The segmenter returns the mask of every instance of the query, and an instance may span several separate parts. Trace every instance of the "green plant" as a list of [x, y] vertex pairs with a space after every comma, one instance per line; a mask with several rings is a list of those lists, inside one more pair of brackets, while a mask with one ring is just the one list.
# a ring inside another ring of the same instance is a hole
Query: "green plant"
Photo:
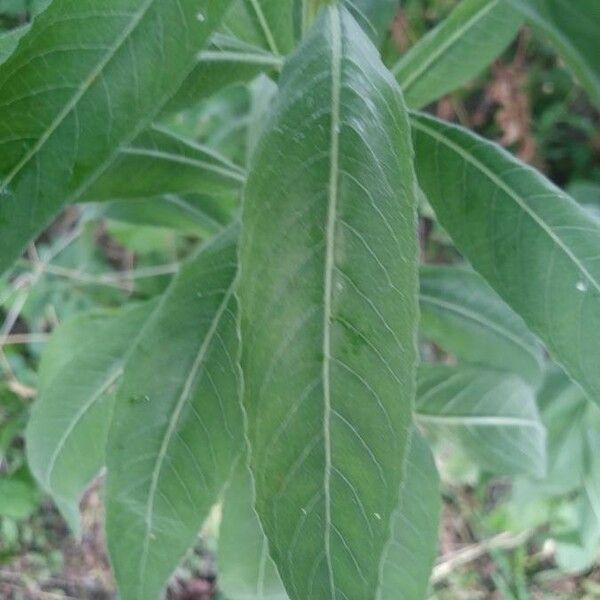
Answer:
[[[580, 0], [575, 11], [568, 0], [463, 0], [442, 22], [399, 57], [394, 57], [385, 33], [398, 4], [392, 0], [326, 2], [321, 0], [56, 0], [40, 4], [36, 19], [0, 36], [0, 267], [8, 300], [14, 314], [37, 314], [31, 297], [19, 289], [50, 272], [63, 279], [45, 292], [57, 300], [59, 325], [44, 351], [35, 384], [38, 392], [26, 433], [29, 467], [75, 531], [79, 531], [78, 500], [89, 482], [106, 466], [106, 533], [114, 573], [123, 600], [157, 598], [214, 506], [223, 505], [219, 559], [221, 586], [228, 598], [381, 600], [424, 597], [435, 553], [440, 501], [438, 474], [429, 447], [458, 446], [488, 473], [543, 478], [546, 468], [545, 424], [534, 394], [547, 368], [543, 346], [593, 402], [600, 403], [600, 226], [595, 214], [491, 141], [418, 110], [477, 76], [513, 40], [525, 18], [556, 47], [596, 104], [600, 75], [595, 48], [600, 16], [595, 0]], [[419, 267], [418, 214], [434, 219], [471, 266]], [[69, 243], [93, 234], [100, 218], [120, 250], [100, 257], [93, 243], [82, 268]], [[24, 250], [67, 206], [85, 204], [61, 241], [41, 238], [22, 256]], [[125, 263], [137, 254], [138, 266], [121, 277], [107, 269], [109, 260]], [[600, 486], [585, 485], [593, 508], [600, 506]], [[454, 364], [416, 365], [449, 355], [456, 358]], [[377, 49], [385, 46], [386, 67]]]

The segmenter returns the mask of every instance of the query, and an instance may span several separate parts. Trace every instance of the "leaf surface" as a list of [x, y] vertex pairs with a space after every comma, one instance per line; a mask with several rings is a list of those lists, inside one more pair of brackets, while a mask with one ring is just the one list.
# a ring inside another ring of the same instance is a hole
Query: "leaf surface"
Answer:
[[460, 445], [471, 458], [485, 469], [496, 474], [530, 474], [542, 477], [546, 469], [545, 431], [540, 419], [532, 389], [517, 376], [470, 366], [442, 366], [424, 365], [420, 368], [416, 420], [432, 434], [441, 436]]
[[408, 123], [400, 91], [364, 32], [344, 8], [327, 7], [283, 71], [276, 106], [255, 153], [245, 197], [240, 279], [242, 358], [252, 469], [256, 483], [257, 507], [275, 561], [290, 598], [375, 599], [382, 555], [389, 533], [390, 518], [397, 505], [412, 413], [417, 308], [415, 219], [416, 189]]
[[421, 328], [424, 334], [439, 343], [443, 349], [462, 361], [484, 365], [518, 374], [528, 381], [536, 385], [542, 380], [543, 354], [540, 346], [521, 318], [509, 308], [476, 272], [461, 268], [436, 266], [423, 266], [420, 272], [420, 288]]
[[33, 407], [26, 434], [28, 463], [40, 485], [52, 496], [75, 533], [79, 533], [79, 499], [85, 488], [105, 463], [105, 448], [116, 388], [123, 372], [125, 360], [153, 307], [152, 303], [111, 313], [97, 311], [77, 316], [65, 322], [53, 335], [44, 353], [40, 368], [38, 388], [39, 396]]
[[125, 366], [125, 374], [117, 397], [107, 452], [107, 532], [109, 551], [122, 600], [149, 600], [158, 598], [179, 560], [194, 541], [211, 508], [221, 494], [243, 445], [242, 421], [238, 390], [239, 384], [237, 357], [236, 302], [233, 294], [236, 269], [236, 231], [230, 228], [214, 240], [180, 271], [166, 293]]
[[209, 147], [178, 135], [158, 126], [154, 126], [137, 138], [129, 145], [121, 149], [116, 159], [103, 175], [86, 192], [80, 200], [87, 201], [144, 198], [166, 194], [196, 193], [213, 194], [240, 189], [245, 179], [245, 174], [242, 169]]
[[448, 17], [407, 51], [394, 66], [392, 70], [402, 87], [408, 106], [412, 108], [420, 108], [467, 83], [478, 75], [505, 49], [517, 33], [522, 21], [520, 15], [504, 0], [463, 0]]
[[541, 33], [552, 43], [596, 105], [600, 107], [600, 54], [598, 50], [598, 33], [600, 29], [600, 6], [596, 0], [507, 0], [518, 11]]
[[585, 390], [595, 402], [600, 403], [600, 370], [598, 366], [598, 341], [600, 334], [600, 223], [538, 172], [523, 164], [496, 145], [461, 128], [424, 115], [414, 115], [412, 122], [415, 139], [416, 163], [420, 183], [438, 218], [457, 246], [474, 267], [544, 343], [552, 355]]
[[35, 21], [29, 33], [8, 60], [0, 66], [0, 274], [17, 258], [27, 243], [70, 201], [78, 201], [111, 164], [121, 146], [129, 144], [145, 128], [194, 66], [195, 55], [218, 24], [228, 4], [226, 0], [217, 3], [201, 0], [55, 0]]

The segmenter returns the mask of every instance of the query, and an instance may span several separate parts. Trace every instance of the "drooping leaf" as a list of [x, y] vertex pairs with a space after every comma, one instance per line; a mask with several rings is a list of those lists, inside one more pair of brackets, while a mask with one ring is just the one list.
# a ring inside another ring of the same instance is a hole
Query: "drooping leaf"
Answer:
[[516, 35], [522, 22], [521, 16], [504, 0], [462, 0], [449, 17], [420, 40], [403, 55], [392, 69], [402, 87], [408, 106], [414, 108], [420, 108], [463, 85], [481, 73], [508, 45]]
[[598, 341], [600, 333], [600, 224], [570, 198], [536, 171], [523, 164], [496, 145], [484, 140], [460, 127], [444, 123], [431, 117], [414, 114], [412, 122], [415, 139], [416, 163], [420, 183], [438, 218], [457, 246], [474, 267], [544, 343], [553, 356], [584, 389], [595, 402], [600, 403], [600, 370], [598, 366]]
[[236, 303], [233, 293], [236, 270], [236, 231], [229, 228], [212, 242], [182, 269], [173, 281], [127, 362], [122, 384], [118, 392], [107, 452], [107, 532], [109, 552], [122, 600], [156, 600], [180, 558], [193, 543], [203, 522], [224, 488], [243, 445], [242, 421], [238, 390]]
[[192, 140], [184, 138], [158, 126], [154, 126], [136, 138], [129, 146], [121, 148], [115, 160], [102, 176], [95, 181], [81, 197], [81, 201], [90, 201], [144, 198], [166, 194], [199, 193], [212, 194], [239, 189], [246, 178], [243, 170], [209, 147], [196, 143]]
[[600, 29], [600, 6], [596, 0], [507, 0], [518, 11], [541, 33], [552, 43], [596, 105], [600, 107], [600, 54], [598, 50], [598, 33]]
[[253, 506], [254, 502], [254, 495], [251, 475], [244, 459], [240, 461], [229, 485], [224, 503], [218, 543], [218, 574], [219, 588], [229, 600], [287, 600], [288, 598], [276, 568], [269, 554], [268, 544]]
[[[392, 530], [383, 561], [382, 578], [377, 600], [422, 600], [425, 596], [431, 569], [436, 553], [438, 528], [441, 503], [438, 474], [430, 450], [423, 438], [414, 430], [411, 439], [411, 444], [405, 467], [406, 471], [398, 506], [392, 518]], [[253, 507], [253, 491], [251, 478], [246, 465], [240, 464], [228, 490], [224, 506], [219, 541], [219, 577], [220, 587], [229, 600], [287, 600], [287, 595], [268, 552], [267, 541]]]
[[410, 450], [407, 458], [405, 480], [402, 485], [399, 507], [393, 517], [391, 539], [387, 548], [383, 565], [381, 586], [378, 600], [424, 600], [426, 594], [432, 567], [437, 553], [438, 531], [441, 508], [440, 480], [431, 451], [424, 439], [417, 431], [413, 431]]
[[162, 197], [131, 201], [127, 200], [107, 202], [98, 205], [99, 214], [108, 219], [127, 223], [175, 229], [184, 233], [202, 237], [216, 234], [231, 222], [235, 214], [236, 204], [230, 198], [191, 194], [174, 195], [170, 194]]
[[124, 309], [116, 313], [96, 312], [82, 314], [67, 321], [55, 332], [45, 350], [40, 368], [38, 388], [39, 396], [34, 405], [26, 434], [28, 463], [39, 483], [53, 498], [75, 533], [79, 534], [79, 518], [78, 503], [83, 490], [104, 464], [106, 442], [116, 387], [122, 374], [127, 355], [135, 344], [136, 336], [154, 308], [151, 304]]
[[420, 276], [420, 286], [421, 328], [424, 334], [438, 342], [444, 349], [462, 361], [489, 366], [521, 375], [528, 381], [536, 385], [542, 380], [543, 356], [540, 345], [521, 320], [475, 272], [461, 268], [434, 266], [421, 267]]
[[460, 445], [470, 457], [488, 471], [499, 474], [530, 474], [543, 477], [546, 468], [545, 431], [540, 419], [532, 389], [517, 376], [471, 366], [440, 366], [424, 365], [420, 368], [416, 420], [432, 434], [441, 436]]
[[56, 0], [36, 19], [29, 33], [8, 60], [0, 67], [0, 274], [17, 258], [25, 246], [60, 210], [68, 201], [78, 201], [111, 164], [121, 146], [128, 144], [149, 125], [155, 115], [194, 66], [196, 54], [219, 23], [228, 4], [227, 0], [216, 3], [205, 0]]
[[240, 279], [242, 358], [252, 469], [256, 483], [257, 509], [281, 576], [291, 598], [374, 598], [377, 592], [381, 558], [389, 533], [390, 518], [397, 504], [412, 412], [416, 314], [415, 182], [406, 114], [398, 86], [382, 64], [370, 41], [345, 8], [327, 7], [283, 71], [277, 103], [254, 157], [245, 197]]

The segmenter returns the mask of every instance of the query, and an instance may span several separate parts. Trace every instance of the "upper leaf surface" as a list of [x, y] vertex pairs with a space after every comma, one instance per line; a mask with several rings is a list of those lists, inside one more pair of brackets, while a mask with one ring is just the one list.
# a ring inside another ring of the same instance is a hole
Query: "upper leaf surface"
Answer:
[[442, 366], [423, 365], [420, 369], [416, 418], [428, 431], [459, 443], [472, 459], [492, 473], [507, 474], [526, 473], [543, 477], [546, 467], [545, 432], [538, 413], [533, 390], [517, 376], [472, 366]]
[[499, 55], [516, 35], [522, 21], [521, 16], [504, 0], [463, 0], [450, 15], [450, 16], [413, 46], [401, 57], [392, 70], [400, 83], [409, 107], [420, 108], [463, 85], [475, 77]]
[[221, 494], [243, 445], [237, 353], [236, 304], [233, 293], [236, 270], [236, 232], [230, 228], [221, 234], [194, 259], [188, 262], [172, 283], [142, 334], [126, 365], [122, 384], [118, 392], [107, 452], [108, 475], [107, 488], [107, 533], [109, 550], [122, 600], [148, 600], [158, 598], [177, 562], [193, 543], [211, 507]]
[[40, 368], [39, 397], [34, 405], [27, 431], [27, 451], [29, 466], [44, 489], [50, 493], [61, 509], [75, 533], [79, 527], [78, 503], [81, 493], [104, 464], [106, 440], [112, 412], [114, 393], [121, 376], [126, 358], [153, 305], [149, 304], [124, 310], [115, 314], [93, 313], [78, 316], [62, 325], [54, 334], [45, 351]]
[[326, 8], [282, 73], [279, 97], [254, 158], [246, 191], [240, 278], [242, 357], [252, 468], [256, 483], [258, 512], [270, 542], [271, 552], [290, 596], [296, 600], [308, 598], [375, 599], [381, 559], [398, 496], [412, 413], [417, 297], [415, 222], [416, 188], [407, 116], [398, 85], [382, 64], [370, 40], [345, 9]]
[[485, 365], [518, 374], [531, 383], [538, 384], [542, 378], [543, 358], [542, 350], [534, 335], [528, 330], [523, 320], [508, 307], [477, 273], [466, 269], [436, 266], [421, 267], [420, 276], [420, 288], [421, 328], [424, 334], [432, 338], [448, 352], [463, 361]]
[[29, 240], [39, 232], [68, 201], [77, 201], [112, 162], [120, 146], [133, 140], [148, 124], [193, 67], [196, 54], [220, 20], [228, 4], [226, 0], [217, 3], [206, 0], [56, 0], [35, 21], [29, 33], [0, 70], [0, 274], [16, 259]]
[[595, 402], [600, 403], [600, 370], [598, 366], [598, 341], [600, 334], [600, 223], [539, 173], [523, 164], [496, 145], [460, 128], [424, 115], [414, 115], [412, 122], [415, 139], [416, 161], [420, 183], [439, 219], [459, 249], [486, 280], [540, 338], [573, 379], [580, 383]]
[[551, 41], [596, 105], [600, 107], [600, 52], [598, 52], [598, 39], [600, 28], [600, 4], [595, 0], [507, 0], [516, 10], [520, 11], [531, 24]]

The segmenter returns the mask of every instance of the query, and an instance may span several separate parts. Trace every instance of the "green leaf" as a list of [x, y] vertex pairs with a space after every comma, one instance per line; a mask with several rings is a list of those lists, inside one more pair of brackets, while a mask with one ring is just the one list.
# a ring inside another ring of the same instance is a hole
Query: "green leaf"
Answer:
[[600, 29], [600, 7], [596, 0], [507, 0], [518, 11], [542, 34], [552, 43], [596, 105], [600, 106], [600, 54], [598, 50], [598, 37]]
[[[441, 498], [439, 487], [439, 478], [431, 452], [423, 438], [416, 431], [412, 434], [410, 450], [406, 463], [406, 472], [400, 495], [399, 504], [393, 516], [391, 536], [383, 561], [382, 580], [377, 600], [422, 600], [425, 596], [432, 565], [436, 555]], [[220, 587], [229, 600], [287, 600], [287, 596], [273, 562], [268, 553], [267, 542], [256, 513], [252, 507], [253, 490], [251, 477], [245, 464], [240, 463], [228, 490], [224, 506], [219, 541], [219, 577]]]
[[581, 488], [585, 470], [585, 426], [589, 403], [582, 389], [572, 382], [560, 368], [552, 367], [546, 373], [542, 387], [538, 395], [538, 405], [547, 434], [548, 469], [543, 481], [536, 482], [537, 486], [549, 495], [558, 495], [567, 494]]
[[402, 485], [399, 507], [394, 515], [392, 523], [392, 536], [387, 548], [383, 565], [381, 586], [378, 600], [423, 600], [426, 596], [431, 570], [437, 554], [439, 520], [441, 511], [441, 501], [439, 476], [431, 451], [423, 438], [418, 432], [414, 431], [411, 438], [411, 447], [407, 458], [405, 480]]
[[217, 233], [232, 221], [235, 211], [235, 204], [230, 199], [221, 197], [215, 198], [210, 196], [194, 194], [184, 194], [182, 195], [167, 195], [163, 197], [132, 201], [127, 200], [108, 202], [98, 205], [100, 215], [105, 218], [127, 223], [175, 229], [184, 233], [201, 237], [208, 237]]
[[417, 283], [415, 224], [417, 189], [411, 158], [409, 126], [399, 87], [381, 62], [370, 41], [345, 8], [327, 7], [281, 74], [279, 98], [254, 157], [245, 197], [240, 279], [242, 360], [252, 468], [256, 483], [257, 510], [270, 543], [271, 552], [291, 599], [334, 597], [363, 600], [376, 597], [383, 550], [389, 534], [390, 518], [397, 504], [412, 415], [416, 353]]
[[224, 503], [218, 543], [218, 575], [219, 587], [229, 600], [287, 600], [288, 598], [276, 568], [269, 555], [268, 544], [253, 506], [253, 488], [251, 475], [244, 460], [240, 460], [229, 486]]
[[82, 201], [91, 201], [142, 198], [166, 194], [197, 193], [211, 194], [240, 189], [246, 177], [243, 170], [210, 148], [175, 134], [158, 126], [154, 126], [141, 135], [130, 145], [121, 149], [116, 159], [103, 175], [93, 183], [81, 198]]
[[82, 314], [67, 321], [56, 330], [45, 350], [39, 372], [39, 396], [33, 408], [26, 435], [28, 461], [31, 469], [42, 487], [52, 496], [74, 532], [79, 535], [79, 500], [84, 489], [105, 463], [105, 448], [116, 387], [121, 376], [126, 358], [153, 307], [153, 303], [112, 313], [98, 312]]
[[236, 230], [228, 229], [185, 266], [173, 281], [127, 362], [122, 384], [118, 392], [107, 452], [107, 532], [109, 552], [122, 600], [150, 600], [158, 598], [179, 560], [193, 543], [204, 520], [222, 492], [243, 445], [242, 421], [238, 391], [236, 304], [233, 293], [236, 270]]
[[519, 377], [496, 371], [467, 366], [424, 365], [420, 368], [416, 419], [431, 435], [444, 437], [460, 445], [471, 458], [485, 469], [495, 474], [530, 474], [543, 477], [546, 468], [545, 431], [540, 419], [533, 392]]
[[399, 9], [401, 4], [400, 0], [343, 0], [344, 4], [376, 45], [380, 44], [391, 26], [393, 17]]
[[467, 83], [481, 73], [508, 45], [516, 35], [522, 22], [520, 15], [504, 0], [463, 0], [453, 11], [450, 16], [413, 46], [401, 57], [392, 70], [400, 83], [409, 107], [420, 108]]
[[439, 343], [442, 348], [462, 361], [484, 365], [518, 374], [536, 386], [542, 378], [543, 356], [540, 345], [521, 320], [475, 272], [460, 268], [433, 266], [424, 266], [420, 272], [420, 288], [421, 328], [424, 334]]
[[0, 182], [0, 274], [19, 256], [29, 240], [43, 229], [67, 202], [78, 201], [111, 164], [122, 146], [126, 146], [145, 129], [194, 66], [195, 55], [218, 24], [228, 4], [226, 0], [216, 3], [204, 0], [99, 0], [56, 0], [36, 19], [29, 33], [9, 59], [0, 66]]
[[420, 183], [441, 224], [451, 236], [457, 247], [474, 267], [544, 343], [556, 360], [562, 364], [572, 378], [580, 383], [594, 401], [600, 403], [600, 370], [598, 366], [598, 341], [600, 334], [600, 224], [571, 199], [536, 171], [523, 164], [496, 145], [460, 128], [424, 115], [414, 115], [412, 122], [415, 139], [416, 165]]
[[40, 494], [33, 481], [25, 479], [16, 475], [9, 477], [4, 476], [0, 478], [0, 517], [18, 520], [23, 520], [28, 518], [34, 512], [38, 509], [40, 502]]

